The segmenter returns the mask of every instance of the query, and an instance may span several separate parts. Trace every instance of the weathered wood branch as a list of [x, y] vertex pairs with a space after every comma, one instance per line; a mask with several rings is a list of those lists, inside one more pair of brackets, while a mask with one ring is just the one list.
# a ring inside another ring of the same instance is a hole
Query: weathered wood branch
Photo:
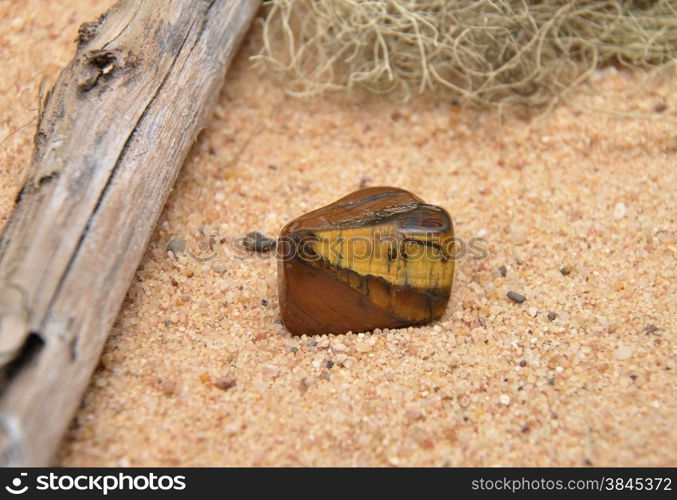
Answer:
[[4, 465], [44, 465], [49, 462], [83, 394], [113, 322], [179, 170], [206, 118], [222, 85], [226, 69], [260, 2], [256, 0], [121, 0], [96, 22], [81, 26], [76, 56], [61, 73], [41, 109], [30, 174], [0, 240], [0, 461]]

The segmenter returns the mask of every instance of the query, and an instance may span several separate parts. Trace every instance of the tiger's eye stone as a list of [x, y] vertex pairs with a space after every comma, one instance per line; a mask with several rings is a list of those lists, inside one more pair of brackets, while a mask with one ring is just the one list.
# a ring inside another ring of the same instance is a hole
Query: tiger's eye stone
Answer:
[[440, 318], [449, 300], [454, 272], [452, 220], [444, 209], [424, 203], [420, 198], [402, 189], [387, 187], [373, 187], [357, 191], [331, 204], [295, 219], [284, 227], [278, 241], [278, 265], [279, 297], [282, 319], [287, 329], [295, 335], [370, 331], [377, 328], [397, 328], [425, 323]]

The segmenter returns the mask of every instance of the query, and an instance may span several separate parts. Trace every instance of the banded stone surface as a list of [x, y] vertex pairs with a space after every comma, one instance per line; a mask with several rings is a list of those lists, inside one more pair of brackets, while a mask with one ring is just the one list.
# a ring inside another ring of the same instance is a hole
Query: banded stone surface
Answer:
[[283, 228], [278, 244], [278, 265], [279, 297], [282, 319], [287, 329], [296, 335], [369, 331], [378, 328], [396, 328], [425, 323], [437, 319], [443, 314], [450, 296], [454, 270], [453, 247], [453, 225], [448, 213], [442, 208], [424, 203], [419, 197], [399, 188], [374, 187], [357, 191], [331, 204], [295, 219]]

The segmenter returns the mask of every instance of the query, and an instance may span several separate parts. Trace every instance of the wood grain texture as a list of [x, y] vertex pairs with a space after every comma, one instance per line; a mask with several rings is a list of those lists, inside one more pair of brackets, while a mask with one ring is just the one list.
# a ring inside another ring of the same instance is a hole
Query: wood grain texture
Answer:
[[81, 26], [76, 56], [63, 71], [42, 105], [29, 176], [0, 240], [0, 461], [4, 465], [47, 465], [80, 400], [129, 285], [180, 168], [219, 93], [229, 63], [260, 4], [255, 0], [121, 0], [96, 22]]

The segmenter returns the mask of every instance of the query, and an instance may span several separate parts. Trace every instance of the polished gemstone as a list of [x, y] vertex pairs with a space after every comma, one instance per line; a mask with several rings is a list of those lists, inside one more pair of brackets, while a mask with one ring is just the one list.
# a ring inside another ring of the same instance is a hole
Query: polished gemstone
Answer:
[[278, 241], [278, 264], [279, 298], [282, 320], [289, 331], [296, 335], [371, 331], [376, 328], [397, 328], [426, 323], [442, 316], [449, 300], [454, 272], [452, 220], [443, 208], [425, 203], [415, 195], [399, 188], [375, 187], [357, 191], [331, 204], [295, 219], [284, 227]]

